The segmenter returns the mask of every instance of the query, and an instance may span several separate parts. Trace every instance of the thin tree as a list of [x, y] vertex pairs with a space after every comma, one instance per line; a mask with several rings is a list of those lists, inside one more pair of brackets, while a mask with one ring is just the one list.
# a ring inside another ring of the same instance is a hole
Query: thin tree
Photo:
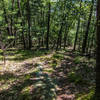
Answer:
[[30, 6], [30, 0], [27, 0], [27, 15], [28, 27], [28, 37], [29, 41], [28, 45], [29, 43], [28, 47], [29, 45], [28, 49], [31, 49], [32, 45], [31, 34], [31, 13], [30, 9], [31, 11]]
[[46, 43], [46, 48], [48, 51], [49, 47], [49, 39], [50, 27], [50, 18], [51, 6], [50, 2], [49, 0], [48, 6], [49, 10], [48, 11], [48, 19], [47, 26], [47, 30]]
[[89, 31], [90, 26], [91, 22], [92, 14], [93, 12], [94, 0], [92, 0], [92, 4], [90, 9], [90, 13], [87, 25], [85, 35], [83, 40], [82, 49], [82, 53], [85, 53], [86, 48], [87, 44], [87, 42]]
[[74, 46], [73, 50], [77, 49], [76, 48], [77, 41], [79, 32], [80, 26], [80, 19], [81, 9], [82, 3], [81, 5], [82, 1], [83, 0], [80, 0], [80, 9], [78, 21], [76, 33], [75, 37]]

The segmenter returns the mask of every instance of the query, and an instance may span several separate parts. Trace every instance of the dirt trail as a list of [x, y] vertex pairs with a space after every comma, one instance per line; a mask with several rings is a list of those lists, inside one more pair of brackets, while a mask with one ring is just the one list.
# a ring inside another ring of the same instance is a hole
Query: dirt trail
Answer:
[[51, 54], [50, 54], [40, 57], [38, 57], [27, 59], [23, 61], [15, 62], [17, 61], [11, 61], [7, 60], [6, 63], [6, 65], [4, 66], [2, 61], [0, 61], [1, 64], [0, 69], [0, 73], [7, 72], [15, 73], [16, 75], [21, 74], [19, 75], [24, 74], [28, 73], [28, 71], [33, 70], [34, 70], [34, 66], [35, 64], [39, 64], [43, 66], [44, 67], [48, 66], [45, 64], [45, 61], [42, 61], [41, 58], [47, 58], [45, 57], [49, 58], [52, 57], [53, 53]]
[[[30, 88], [33, 87], [34, 87], [33, 81], [38, 78], [34, 77], [34, 72], [33, 72], [35, 68], [35, 65], [36, 67], [38, 63], [39, 64], [43, 67], [44, 70], [50, 69], [49, 62], [50, 61], [46, 59], [51, 59], [55, 52], [53, 52], [51, 53], [40, 57], [30, 58], [23, 61], [18, 62], [14, 61], [7, 61], [5, 67], [0, 66], [0, 75], [4, 77], [3, 73], [7, 72], [12, 74], [16, 76], [18, 77], [16, 78], [20, 78], [16, 81], [16, 79], [11, 86], [10, 85], [11, 82], [9, 84], [9, 82], [7, 83], [9, 86], [7, 86], [7, 88], [2, 89], [1, 88], [0, 93], [3, 93], [3, 91], [7, 91], [8, 93], [13, 90], [13, 88], [13, 87], [18, 86], [16, 87], [20, 88], [18, 84], [20, 84], [20, 86], [24, 86], [24, 85], [26, 81], [27, 78], [28, 80], [27, 84], [31, 84]], [[43, 74], [48, 74], [48, 75], [52, 80], [56, 80], [56, 87], [57, 99], [55, 100], [75, 100], [75, 94], [76, 94], [82, 91], [83, 90], [84, 90], [84, 86], [82, 87], [79, 85], [76, 86], [74, 83], [69, 82], [68, 78], [68, 74], [72, 68], [74, 68], [76, 66], [74, 62], [74, 58], [78, 55], [75, 55], [70, 49], [69, 51], [63, 52], [59, 52], [59, 54], [64, 55], [64, 59], [60, 60], [60, 62], [58, 66], [54, 69], [53, 70], [52, 72], [44, 71]], [[3, 87], [1, 86], [5, 85], [5, 82], [2, 82], [1, 80], [0, 86]], [[22, 78], [26, 77], [26, 79], [25, 80]], [[12, 89], [12, 90], [10, 90], [10, 86], [12, 88]], [[85, 87], [86, 90], [88, 88], [86, 87]], [[19, 93], [19, 90], [18, 91]]]

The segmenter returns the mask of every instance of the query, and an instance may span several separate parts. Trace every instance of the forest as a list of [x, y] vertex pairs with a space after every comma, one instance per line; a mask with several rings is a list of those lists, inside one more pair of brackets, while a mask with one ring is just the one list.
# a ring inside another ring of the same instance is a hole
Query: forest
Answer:
[[0, 100], [100, 100], [100, 0], [0, 0]]

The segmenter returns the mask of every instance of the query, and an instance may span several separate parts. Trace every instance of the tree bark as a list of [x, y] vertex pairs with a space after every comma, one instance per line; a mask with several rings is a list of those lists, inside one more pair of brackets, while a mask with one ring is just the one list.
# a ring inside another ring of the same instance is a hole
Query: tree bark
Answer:
[[[24, 49], [26, 49], [26, 45], [24, 33], [24, 29], [23, 26], [24, 28], [23, 24], [24, 25], [23, 21], [24, 23], [23, 18], [21, 23], [22, 29], [22, 38]], [[21, 8], [20, 4], [21, 6], [20, 1], [21, 0], [17, 0], [18, 10], [18, 12], [17, 17], [18, 15], [21, 19], [22, 17]]]
[[95, 93], [96, 97], [96, 100], [100, 100], [100, 0], [98, 0], [97, 5], [97, 49], [96, 62], [96, 89]]
[[28, 26], [28, 37], [29, 41], [28, 45], [29, 45], [28, 49], [31, 49], [32, 45], [31, 34], [31, 17], [30, 4], [29, 0], [27, 0], [27, 14]]
[[50, 2], [49, 1], [48, 8], [49, 6], [48, 15], [48, 20], [47, 27], [47, 31], [46, 44], [46, 48], [48, 51], [49, 47], [49, 39], [50, 27], [50, 18], [51, 6]]
[[8, 35], [11, 35], [11, 31], [9, 22], [8, 21], [7, 13], [5, 7], [4, 0], [2, 0], [3, 7], [4, 13], [5, 21], [7, 25], [7, 29]]
[[82, 53], [85, 53], [86, 48], [87, 44], [88, 35], [91, 22], [92, 14], [93, 12], [94, 0], [92, 0], [92, 5], [91, 6], [90, 13], [87, 26], [86, 29], [85, 35], [83, 40], [82, 49]]
[[74, 43], [74, 47], [73, 50], [77, 49], [76, 48], [76, 45], [78, 37], [79, 30], [80, 26], [80, 16], [78, 20], [78, 21], [76, 34]]

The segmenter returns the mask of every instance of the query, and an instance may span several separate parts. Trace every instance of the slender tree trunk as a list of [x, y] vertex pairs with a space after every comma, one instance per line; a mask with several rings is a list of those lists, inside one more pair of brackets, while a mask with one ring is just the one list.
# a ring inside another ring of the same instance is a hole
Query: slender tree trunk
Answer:
[[29, 45], [28, 49], [31, 49], [32, 45], [31, 34], [31, 16], [30, 5], [29, 0], [27, 0], [27, 14], [28, 26], [28, 37], [29, 41], [28, 45]]
[[78, 22], [77, 27], [75, 39], [74, 43], [74, 47], [73, 50], [77, 49], [76, 48], [77, 41], [79, 32], [80, 26], [80, 18], [81, 14], [80, 16], [81, 10], [81, 8], [82, 4], [81, 6], [82, 0], [80, 0], [80, 10]]
[[59, 45], [61, 45], [61, 39], [63, 26], [63, 24], [62, 22], [58, 36], [57, 43], [56, 51], [57, 49], [58, 51]]
[[49, 6], [48, 15], [48, 20], [47, 27], [47, 31], [46, 44], [46, 48], [48, 51], [49, 47], [49, 39], [50, 27], [50, 18], [51, 6], [50, 2], [49, 1], [48, 8]]
[[[22, 22], [24, 22], [23, 18], [21, 23], [22, 29], [22, 38], [24, 49], [26, 49], [26, 45], [24, 33], [24, 28], [23, 27], [24, 23]], [[17, 0], [18, 10], [19, 8], [18, 13], [18, 15], [21, 19], [22, 17], [21, 8], [20, 4], [20, 0]]]
[[98, 0], [97, 9], [97, 50], [96, 63], [96, 89], [95, 94], [96, 96], [96, 100], [100, 100], [100, 0]]
[[74, 43], [74, 47], [73, 50], [75, 50], [76, 49], [76, 45], [78, 37], [79, 30], [80, 26], [80, 19], [79, 17], [78, 21], [76, 34]]
[[[13, 30], [13, 26], [14, 22], [13, 19], [14, 15], [12, 13], [11, 18], [11, 24], [10, 22], [11, 30], [11, 35], [13, 36], [14, 35]], [[12, 0], [12, 9], [11, 7], [12, 11], [13, 13], [14, 7], [14, 0]]]
[[91, 22], [92, 14], [93, 12], [94, 0], [92, 0], [92, 5], [91, 6], [90, 13], [87, 26], [86, 29], [85, 35], [83, 40], [82, 49], [82, 53], [85, 53], [86, 48], [87, 44], [88, 35]]
[[8, 35], [11, 35], [11, 31], [9, 21], [8, 23], [8, 18], [7, 13], [5, 7], [4, 0], [2, 0], [3, 7], [4, 13], [5, 21], [7, 25], [7, 29]]
[[66, 46], [66, 44], [68, 33], [68, 27], [66, 25], [65, 29], [64, 40], [64, 50]]

